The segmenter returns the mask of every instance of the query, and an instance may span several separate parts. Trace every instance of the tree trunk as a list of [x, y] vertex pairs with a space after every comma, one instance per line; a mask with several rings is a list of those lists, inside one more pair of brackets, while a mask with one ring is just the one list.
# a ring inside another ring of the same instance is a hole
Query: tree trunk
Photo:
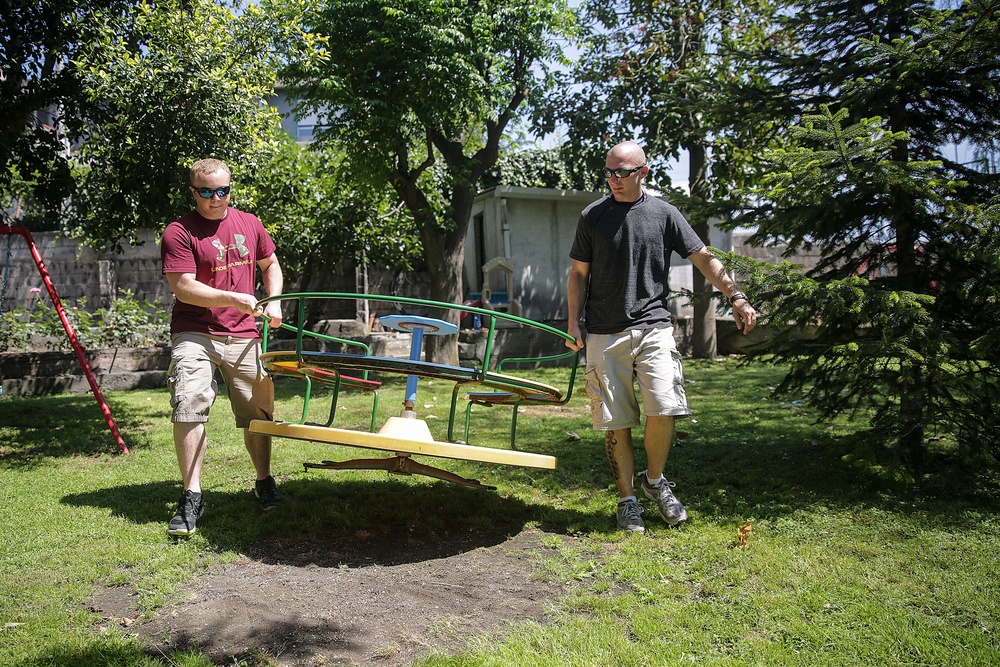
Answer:
[[[900, 373], [902, 377], [900, 400], [900, 452], [905, 462], [915, 474], [919, 476], [924, 454], [924, 399], [923, 370], [920, 365], [901, 358]], [[912, 208], [904, 194], [895, 196], [896, 259], [898, 275], [898, 289], [924, 294], [928, 288], [923, 277], [916, 249], [919, 241], [911, 222], [912, 218], [908, 213]], [[919, 347], [919, 341], [914, 339], [911, 344]]]
[[[692, 343], [692, 356], [696, 358], [712, 358], [717, 357], [716, 312], [713, 286], [699, 270], [692, 268], [694, 300], [694, 313]], [[706, 156], [704, 144], [699, 142], [689, 146], [689, 180], [692, 199], [703, 200], [705, 181], [705, 166]], [[694, 220], [692, 227], [704, 243], [710, 244], [710, 227], [707, 220]]]
[[[465, 243], [477, 184], [484, 171], [497, 162], [499, 146], [506, 125], [527, 94], [527, 90], [519, 90], [495, 122], [486, 121], [487, 135], [485, 144], [471, 159], [464, 155], [462, 141], [434, 128], [427, 128], [428, 156], [421, 168], [413, 172], [404, 167], [408, 164], [405, 145], [399, 152], [399, 169], [393, 183], [400, 196], [418, 220], [421, 242], [431, 281], [431, 300], [460, 305], [464, 300], [463, 272]], [[448, 167], [451, 195], [446, 230], [442, 228], [427, 197], [420, 190], [418, 180], [421, 172], [435, 163], [433, 152], [435, 148], [441, 153]], [[439, 364], [458, 365], [458, 335], [428, 336], [425, 340], [425, 359]], [[459, 310], [450, 310], [441, 315], [443, 319], [457, 325], [459, 321]]]
[[905, 464], [914, 474], [918, 480], [921, 474], [924, 455], [924, 434], [923, 423], [924, 395], [922, 383], [922, 370], [919, 365], [911, 364], [901, 370], [904, 377], [903, 387], [900, 398], [900, 429], [899, 444], [900, 454]]
[[[923, 370], [921, 366], [904, 358], [901, 362], [900, 423], [899, 450], [904, 461], [919, 480], [924, 456], [925, 398], [923, 380]], [[895, 257], [897, 268], [897, 280], [896, 289], [925, 294], [930, 287], [927, 283], [918, 257], [920, 238], [913, 201], [908, 192], [897, 189], [892, 195], [892, 227], [895, 233]], [[896, 100], [889, 107], [889, 126], [894, 131], [908, 131], [906, 105], [902, 100]], [[908, 19], [901, 7], [894, 7], [891, 17], [892, 25], [888, 33], [896, 39], [903, 34], [900, 26], [907, 25]], [[895, 142], [892, 149], [892, 160], [900, 165], [909, 164], [909, 142], [903, 139]], [[912, 343], [919, 346], [919, 337], [915, 337]], [[895, 78], [902, 74], [897, 72]]]
[[[421, 231], [425, 256], [435, 258], [428, 261], [428, 271], [430, 276], [431, 300], [454, 304], [462, 304], [464, 293], [462, 274], [464, 255], [464, 240], [460, 244], [454, 240], [455, 233], [431, 229]], [[433, 335], [424, 337], [426, 359], [435, 363], [450, 365], [458, 365], [458, 335]], [[459, 310], [447, 310], [435, 316], [457, 325], [459, 321]]]
[[[420, 235], [430, 277], [431, 300], [460, 305], [464, 300], [463, 272], [465, 243], [474, 195], [471, 189], [463, 192], [456, 188], [452, 200], [453, 230], [442, 230], [439, 226], [427, 224], [421, 228]], [[436, 335], [424, 337], [425, 359], [439, 364], [458, 365], [458, 335]], [[448, 310], [435, 316], [457, 325], [459, 321], [459, 310]]]

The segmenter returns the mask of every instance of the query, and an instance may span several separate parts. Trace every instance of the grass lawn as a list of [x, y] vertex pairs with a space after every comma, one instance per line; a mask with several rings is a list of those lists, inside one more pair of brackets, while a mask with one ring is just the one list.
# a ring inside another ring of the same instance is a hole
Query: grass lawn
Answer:
[[[253, 474], [224, 396], [217, 401], [209, 427], [210, 447], [203, 480], [212, 520], [199, 523], [199, 533], [188, 540], [169, 539], [164, 530], [180, 491], [165, 390], [110, 393], [106, 398], [133, 454], [119, 457], [92, 396], [61, 396], [0, 401], [0, 665], [208, 665], [197, 652], [147, 658], [135, 641], [86, 606], [97, 586], [128, 585], [142, 610], [154, 611], [210, 565], [233, 561], [260, 539], [299, 539], [412, 526], [431, 535], [531, 527], [581, 538], [572, 550], [554, 537], [541, 557], [543, 577], [584, 582], [552, 612], [548, 625], [523, 624], [501, 638], [481, 636], [470, 651], [453, 657], [428, 656], [421, 665], [1000, 665], [1000, 495], [997, 472], [938, 474], [911, 489], [892, 489], [843, 459], [853, 424], [817, 425], [807, 408], [768, 398], [781, 372], [721, 359], [686, 362], [688, 394], [697, 422], [681, 421], [667, 472], [691, 517], [682, 529], [669, 529], [647, 511], [647, 534], [627, 537], [614, 529], [615, 498], [600, 434], [591, 430], [582, 391], [565, 408], [531, 409], [519, 416], [519, 448], [559, 457], [559, 468], [552, 471], [439, 460], [429, 462], [498, 487], [496, 491], [474, 490], [422, 477], [389, 477], [374, 471], [303, 471], [301, 461], [353, 457], [362, 452], [306, 442], [276, 441], [273, 470], [290, 499], [280, 522], [267, 520], [250, 499]], [[444, 440], [451, 386], [421, 380], [417, 407], [438, 440]], [[510, 408], [476, 409], [470, 444], [506, 448]], [[364, 426], [368, 397], [343, 397], [336, 425]], [[279, 378], [278, 417], [295, 417], [301, 405], [300, 386]], [[399, 410], [403, 384], [394, 380], [382, 395], [380, 421]], [[753, 529], [747, 548], [737, 548], [737, 529], [749, 520]], [[445, 509], [452, 523], [421, 510], [432, 503]], [[545, 373], [540, 379], [558, 384], [559, 377]]]

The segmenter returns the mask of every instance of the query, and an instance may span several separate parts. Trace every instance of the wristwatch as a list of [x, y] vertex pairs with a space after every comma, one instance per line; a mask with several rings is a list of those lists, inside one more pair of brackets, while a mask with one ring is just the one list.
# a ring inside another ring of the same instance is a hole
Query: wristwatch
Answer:
[[745, 293], [741, 291], [735, 291], [729, 298], [730, 303], [735, 306], [735, 302], [741, 300], [745, 300], [749, 302], [749, 300]]

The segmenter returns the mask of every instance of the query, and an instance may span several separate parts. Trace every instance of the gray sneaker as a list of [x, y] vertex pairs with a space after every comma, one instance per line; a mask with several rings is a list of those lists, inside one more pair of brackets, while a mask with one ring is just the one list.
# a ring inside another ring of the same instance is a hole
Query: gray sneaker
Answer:
[[676, 526], [687, 520], [688, 516], [685, 508], [672, 492], [675, 483], [670, 482], [663, 478], [655, 485], [648, 483], [646, 471], [639, 473], [641, 491], [647, 498], [657, 503], [660, 514], [664, 521], [671, 526]]
[[642, 506], [635, 500], [623, 500], [618, 503], [617, 508], [617, 524], [618, 528], [627, 532], [644, 532], [644, 523], [641, 517], [643, 510]]

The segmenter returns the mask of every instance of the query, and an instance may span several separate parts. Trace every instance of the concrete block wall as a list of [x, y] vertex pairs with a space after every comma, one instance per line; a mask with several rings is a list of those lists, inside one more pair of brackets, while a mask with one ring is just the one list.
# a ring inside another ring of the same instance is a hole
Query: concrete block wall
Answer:
[[814, 268], [820, 260], [820, 246], [815, 246], [810, 251], [800, 250], [790, 256], [786, 256], [787, 246], [782, 244], [763, 247], [751, 246], [747, 242], [751, 234], [747, 232], [738, 232], [733, 235], [734, 250], [737, 254], [773, 264], [780, 264], [786, 260], [793, 264], [801, 264], [807, 270]]
[[[38, 352], [19, 354], [0, 354], [0, 398], [23, 397], [68, 393], [86, 393], [91, 390], [89, 382], [73, 352]], [[166, 385], [166, 378], [170, 357], [170, 349], [159, 348], [97, 350], [87, 351], [85, 356], [96, 381], [102, 392], [119, 390], [162, 387]]]
[[[141, 245], [126, 246], [122, 254], [96, 251], [55, 232], [32, 233], [35, 244], [50, 275], [60, 300], [68, 307], [85, 297], [87, 310], [106, 308], [122, 289], [132, 290], [134, 298], [167, 306], [173, 301], [169, 286], [161, 273], [158, 239], [154, 230], [143, 230], [140, 234]], [[40, 298], [50, 305], [50, 300], [35, 262], [23, 237], [15, 235], [12, 240], [4, 307], [5, 311], [17, 308], [32, 309]], [[0, 236], [0, 280], [7, 255], [7, 235]]]

